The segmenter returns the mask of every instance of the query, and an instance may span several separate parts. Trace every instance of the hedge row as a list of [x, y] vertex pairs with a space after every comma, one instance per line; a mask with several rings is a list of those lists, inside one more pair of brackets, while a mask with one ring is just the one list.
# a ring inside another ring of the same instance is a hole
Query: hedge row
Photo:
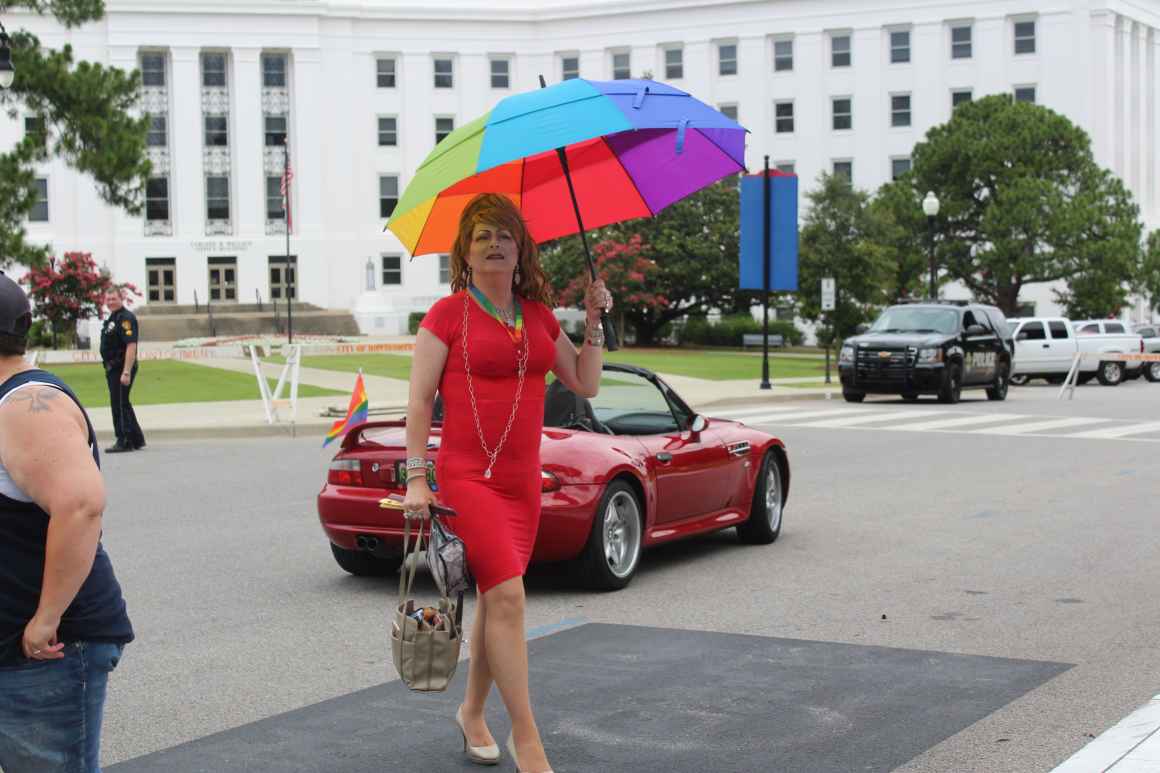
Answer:
[[[725, 317], [715, 324], [702, 317], [692, 318], [678, 329], [678, 342], [682, 345], [716, 346], [741, 347], [744, 334], [762, 334], [762, 323], [748, 314]], [[782, 335], [787, 344], [793, 346], [801, 346], [805, 335], [788, 320], [770, 320], [769, 325], [769, 333]]]

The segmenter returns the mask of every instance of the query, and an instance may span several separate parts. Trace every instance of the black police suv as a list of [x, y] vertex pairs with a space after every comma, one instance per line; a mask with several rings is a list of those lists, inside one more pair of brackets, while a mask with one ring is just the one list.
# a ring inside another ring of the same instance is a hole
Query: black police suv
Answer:
[[890, 306], [864, 333], [844, 341], [839, 356], [839, 371], [844, 399], [848, 402], [861, 402], [867, 393], [900, 395], [907, 400], [916, 400], [920, 394], [936, 394], [941, 403], [957, 403], [963, 388], [984, 388], [990, 400], [1005, 400], [1014, 352], [1014, 342], [1004, 316], [997, 307], [974, 304], [927, 303]]

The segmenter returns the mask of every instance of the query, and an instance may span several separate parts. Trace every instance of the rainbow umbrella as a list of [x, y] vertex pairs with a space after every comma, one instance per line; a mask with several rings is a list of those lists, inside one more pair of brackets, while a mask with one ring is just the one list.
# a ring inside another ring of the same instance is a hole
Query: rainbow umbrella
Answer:
[[[593, 228], [655, 214], [671, 204], [728, 175], [744, 170], [745, 128], [682, 90], [651, 80], [593, 81], [573, 78], [559, 84], [504, 98], [488, 113], [450, 133], [431, 152], [408, 185], [386, 225], [413, 255], [449, 252], [454, 241], [461, 211], [472, 197], [481, 192], [504, 193], [520, 207], [533, 238], [540, 243]], [[590, 273], [596, 275], [585, 238]], [[610, 350], [616, 338], [610, 334]]]

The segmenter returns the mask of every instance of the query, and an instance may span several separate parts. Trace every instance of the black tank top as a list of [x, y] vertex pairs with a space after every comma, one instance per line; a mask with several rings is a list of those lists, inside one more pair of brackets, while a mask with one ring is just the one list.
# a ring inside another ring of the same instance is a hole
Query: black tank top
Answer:
[[[21, 641], [24, 629], [37, 609], [42, 583], [49, 515], [34, 503], [12, 498], [0, 490], [0, 666], [22, 662]], [[108, 556], [99, 543], [93, 566], [77, 595], [62, 617], [57, 638], [63, 642], [90, 641], [128, 643], [134, 636], [120, 587]], [[18, 373], [0, 385], [0, 399], [18, 387], [31, 382], [49, 384], [67, 394], [80, 408], [85, 419], [94, 460], [99, 465], [99, 453], [95, 434], [86, 412], [73, 392], [56, 376], [40, 369]]]

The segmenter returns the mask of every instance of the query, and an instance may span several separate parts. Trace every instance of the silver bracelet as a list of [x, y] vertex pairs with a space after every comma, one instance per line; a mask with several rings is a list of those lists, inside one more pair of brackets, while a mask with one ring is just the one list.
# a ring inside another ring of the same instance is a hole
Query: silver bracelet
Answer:
[[406, 461], [405, 467], [408, 472], [412, 470], [427, 470], [427, 460], [423, 457], [408, 457]]
[[585, 342], [589, 345], [599, 348], [604, 346], [605, 338], [602, 326], [598, 324], [590, 326], [586, 329]]

